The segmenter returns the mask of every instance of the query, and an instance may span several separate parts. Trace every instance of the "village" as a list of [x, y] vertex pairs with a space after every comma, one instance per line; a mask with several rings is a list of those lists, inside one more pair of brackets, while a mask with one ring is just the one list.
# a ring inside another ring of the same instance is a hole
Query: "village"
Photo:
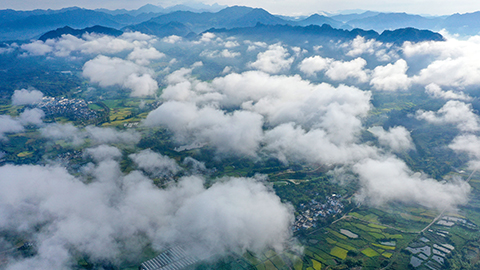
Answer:
[[79, 99], [69, 99], [62, 97], [43, 97], [41, 101], [35, 104], [33, 104], [44, 111], [47, 117], [50, 116], [59, 116], [57, 115], [66, 116], [73, 119], [71, 120], [89, 120], [94, 119], [98, 117], [98, 113], [95, 111], [88, 108], [88, 104], [85, 100]]
[[296, 216], [294, 225], [292, 229], [294, 231], [298, 231], [304, 229], [309, 229], [316, 226], [319, 221], [328, 217], [334, 216], [342, 212], [345, 206], [340, 202], [341, 198], [342, 197], [336, 194], [332, 194], [331, 196], [327, 196], [325, 202], [323, 203], [313, 200], [306, 204], [300, 204], [299, 210], [299, 214]]

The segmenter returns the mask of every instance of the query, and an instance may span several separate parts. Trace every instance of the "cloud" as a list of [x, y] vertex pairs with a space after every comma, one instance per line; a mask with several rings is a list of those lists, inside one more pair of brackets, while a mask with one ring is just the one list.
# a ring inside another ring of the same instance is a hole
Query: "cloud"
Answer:
[[24, 129], [23, 125], [18, 121], [8, 115], [0, 115], [0, 140], [5, 140], [7, 139], [5, 135], [7, 133], [15, 133], [23, 131]]
[[200, 56], [211, 58], [216, 58], [220, 57], [225, 58], [233, 58], [238, 57], [242, 54], [238, 52], [233, 52], [227, 49], [223, 49], [225, 50], [212, 50], [214, 51], [206, 50], [201, 52], [203, 53], [200, 53]]
[[95, 161], [99, 162], [105, 160], [116, 159], [121, 158], [122, 154], [118, 148], [112, 146], [104, 145], [99, 145], [99, 146], [92, 148], [88, 148], [84, 150], [85, 154], [92, 157]]
[[458, 40], [450, 37], [447, 41], [437, 42], [430, 42], [412, 43], [406, 42], [403, 46], [403, 51], [406, 57], [413, 59], [418, 58], [433, 59], [428, 65], [419, 72], [419, 74], [413, 77], [414, 82], [426, 85], [434, 83], [440, 86], [457, 87], [464, 87], [477, 85], [480, 81], [477, 75], [480, 70], [480, 37], [476, 36], [465, 40]]
[[356, 79], [360, 82], [364, 82], [368, 81], [369, 77], [368, 70], [364, 69], [367, 63], [363, 58], [357, 58], [350, 61], [338, 61], [331, 58], [324, 58], [320, 56], [316, 55], [316, 56], [306, 58], [300, 63], [299, 67], [300, 71], [301, 71], [309, 76], [313, 76], [320, 71], [324, 71], [326, 76], [331, 79], [337, 81], [344, 81], [350, 78]]
[[23, 89], [19, 90], [15, 90], [13, 95], [12, 96], [12, 105], [30, 105], [35, 103], [41, 101], [43, 97], [43, 93], [37, 90], [33, 89]]
[[78, 52], [84, 54], [114, 54], [129, 50], [133, 50], [136, 48], [144, 48], [149, 47], [152, 43], [156, 41], [154, 37], [136, 32], [132, 33], [125, 33], [118, 37], [108, 36], [109, 35], [88, 34], [90, 33], [85, 34], [80, 38], [70, 35], [63, 35], [57, 39], [50, 39], [44, 42], [42, 41], [34, 41], [34, 42], [22, 45], [21, 48], [32, 55], [43, 55], [52, 54], [58, 57], [65, 57], [69, 56], [74, 52]]
[[36, 108], [32, 109], [27, 109], [18, 116], [20, 117], [12, 117], [9, 115], [0, 115], [0, 141], [7, 140], [6, 134], [11, 133], [16, 133], [21, 132], [25, 130], [24, 126], [29, 125], [42, 125], [43, 123], [44, 112], [39, 109]]
[[112, 128], [90, 126], [85, 127], [85, 131], [88, 137], [98, 144], [113, 143], [124, 144], [122, 145], [129, 144], [136, 144], [141, 140], [141, 135], [135, 131], [130, 130], [122, 131], [116, 130]]
[[426, 93], [435, 98], [451, 100], [452, 99], [454, 100], [471, 101], [472, 99], [473, 98], [461, 91], [455, 91], [455, 92], [451, 90], [445, 91], [442, 90], [441, 87], [434, 83], [431, 83], [425, 87]]
[[204, 32], [206, 33], [203, 33], [199, 40], [196, 42], [194, 43], [208, 43], [214, 41], [215, 37], [217, 41], [222, 39], [218, 38], [217, 37], [214, 33], [208, 32]]
[[43, 124], [43, 118], [45, 117], [45, 113], [40, 109], [36, 108], [32, 109], [27, 109], [19, 115], [19, 121], [24, 125], [28, 125], [30, 124], [39, 126]]
[[201, 174], [208, 173], [208, 169], [206, 167], [204, 162], [201, 162], [191, 157], [187, 157], [183, 160], [182, 164], [186, 166], [192, 173], [193, 174]]
[[260, 52], [257, 56], [257, 60], [254, 62], [248, 64], [249, 67], [273, 74], [289, 70], [294, 60], [293, 56], [289, 58], [290, 54], [288, 52], [286, 48], [279, 44], [275, 44], [269, 46], [265, 52]]
[[236, 41], [232, 40], [234, 41], [231, 40], [226, 42], [225, 42], [224, 46], [226, 47], [224, 48], [232, 48], [240, 46], [240, 44]]
[[111, 58], [106, 56], [100, 55], [84, 64], [83, 69], [83, 75], [87, 78], [103, 87], [117, 85], [125, 87], [132, 90], [131, 96], [146, 96], [154, 94], [158, 88], [158, 84], [152, 77], [153, 71], [147, 68], [138, 65], [132, 62], [118, 58]]
[[315, 76], [316, 72], [326, 70], [329, 66], [334, 60], [330, 58], [324, 58], [320, 56], [317, 55], [312, 57], [306, 58], [300, 63], [299, 67], [302, 72], [310, 76]]
[[201, 108], [192, 103], [183, 103], [175, 101], [169, 101], [164, 103], [159, 107], [148, 115], [144, 123], [148, 126], [164, 125], [176, 133], [176, 139], [181, 142], [187, 142], [191, 141], [199, 143], [205, 143], [215, 147], [218, 152], [222, 154], [237, 154], [251, 156], [255, 156], [262, 136], [262, 116], [248, 111], [236, 111], [232, 113], [228, 113], [208, 106]]
[[373, 39], [367, 40], [364, 37], [358, 36], [350, 42], [347, 42], [341, 45], [349, 51], [345, 54], [352, 57], [357, 57], [363, 54], [375, 55], [379, 61], [389, 61], [393, 58], [399, 58], [392, 50], [388, 50], [391, 48], [392, 44], [385, 44], [381, 42], [377, 41]]
[[463, 152], [468, 154], [472, 160], [471, 159], [469, 163], [472, 170], [478, 170], [480, 167], [480, 139], [478, 136], [471, 134], [465, 134], [457, 136], [450, 144], [449, 147], [453, 150], [459, 152]]
[[84, 144], [85, 134], [80, 132], [80, 130], [70, 123], [62, 124], [57, 123], [53, 123], [41, 128], [40, 132], [42, 136], [51, 140], [64, 140], [75, 145], [79, 145]]
[[45, 55], [53, 51], [53, 48], [50, 46], [44, 43], [43, 41], [38, 40], [31, 43], [21, 45], [20, 48], [28, 52], [29, 54], [37, 56], [41, 55]]
[[43, 137], [53, 140], [64, 140], [77, 146], [85, 143], [85, 139], [89, 138], [93, 144], [110, 144], [133, 145], [137, 144], [141, 138], [140, 134], [132, 130], [121, 131], [111, 128], [88, 126], [83, 130], [74, 126], [73, 124], [69, 123], [64, 124], [54, 123], [45, 126], [40, 129], [40, 132]]
[[366, 145], [362, 145], [349, 142], [335, 142], [323, 129], [314, 129], [307, 131], [299, 127], [295, 127], [293, 123], [286, 123], [278, 126], [270, 130], [265, 132], [264, 142], [265, 146], [262, 150], [285, 163], [292, 161], [325, 164], [329, 165], [336, 164], [342, 165], [356, 162], [370, 156], [376, 156], [376, 149]]
[[370, 83], [375, 89], [379, 90], [390, 91], [403, 90], [407, 90], [411, 83], [411, 79], [407, 76], [406, 72], [408, 68], [407, 62], [403, 59], [399, 59], [393, 64], [388, 64], [385, 66], [377, 66], [373, 71], [372, 78]]
[[364, 59], [359, 57], [353, 60], [344, 62], [342, 61], [333, 61], [324, 74], [331, 79], [337, 81], [342, 81], [351, 78], [357, 79], [360, 82], [364, 82], [368, 81], [368, 75], [364, 69], [367, 63]]
[[182, 40], [182, 38], [178, 36], [174, 35], [170, 35], [172, 36], [165, 37], [161, 40], [166, 43], [174, 44]]
[[101, 160], [99, 156], [92, 172], [92, 178], [88, 180], [70, 175], [66, 169], [58, 166], [20, 165], [6, 165], [0, 167], [0, 185], [6, 188], [0, 189], [0, 229], [28, 235], [30, 241], [36, 242], [37, 252], [33, 257], [11, 261], [6, 269], [70, 269], [76, 261], [73, 254], [85, 254], [94, 264], [107, 261], [117, 266], [121, 261], [136, 260], [148, 242], [159, 251], [183, 243], [190, 253], [201, 251], [202, 255], [224, 255], [230, 252], [242, 252], [248, 250], [259, 252], [272, 248], [281, 251], [291, 238], [291, 226], [294, 218], [292, 207], [281, 203], [280, 199], [258, 179], [236, 178], [225, 178], [208, 188], [204, 187], [202, 178], [195, 176], [181, 178], [178, 182], [164, 189], [159, 189], [147, 178], [136, 170], [126, 175], [121, 173], [117, 162], [111, 159]]
[[141, 65], [146, 65], [150, 64], [150, 60], [154, 60], [159, 59], [165, 57], [165, 54], [160, 52], [154, 48], [153, 47], [147, 48], [145, 48], [135, 47], [133, 51], [128, 55], [127, 59], [135, 62], [136, 64]]
[[459, 130], [467, 132], [471, 132], [480, 130], [479, 121], [478, 117], [472, 110], [471, 105], [460, 101], [450, 100], [441, 108], [437, 112], [420, 110], [416, 112], [416, 118], [420, 120], [425, 120], [428, 122], [435, 124], [451, 124], [456, 125]]
[[415, 203], [430, 208], [435, 208], [441, 211], [445, 209], [452, 210], [458, 205], [466, 204], [470, 190], [468, 183], [458, 179], [454, 179], [449, 182], [443, 183], [436, 180], [424, 177], [418, 173], [413, 173], [404, 162], [395, 157], [386, 157], [383, 159], [366, 159], [354, 165], [353, 170], [359, 177], [361, 188], [356, 197], [358, 201], [374, 205], [382, 205], [391, 202], [399, 202], [409, 204]]
[[148, 149], [129, 155], [129, 158], [132, 159], [139, 168], [144, 170], [154, 176], [157, 177], [171, 176], [177, 174], [181, 168], [177, 165], [176, 161], [168, 157], [155, 152], [149, 149]]
[[[346, 149], [338, 155], [348, 156], [348, 149], [356, 151], [356, 138], [362, 128], [361, 118], [366, 116], [370, 108], [370, 92], [342, 85], [336, 88], [328, 84], [313, 84], [297, 75], [293, 76], [274, 76], [258, 71], [250, 71], [239, 74], [235, 73], [216, 78], [210, 82], [203, 82], [191, 76], [191, 69], [181, 69], [166, 77], [168, 84], [161, 97], [164, 101], [162, 105], [148, 115], [144, 123], [149, 126], [164, 125], [174, 132], [176, 140], [185, 144], [198, 143], [206, 143], [220, 151], [235, 155], [253, 156], [258, 151], [262, 152], [261, 144], [277, 157], [282, 154], [269, 147], [282, 140], [280, 131], [267, 137], [263, 130], [273, 130], [280, 125], [296, 123], [297, 127], [291, 127], [295, 132], [306, 133], [309, 140], [324, 142], [332, 147]], [[314, 156], [312, 152], [299, 150], [298, 155], [306, 155], [303, 159], [317, 162], [321, 159]], [[289, 140], [302, 140], [303, 136], [291, 136]], [[340, 162], [341, 158], [331, 155], [333, 162]], [[371, 150], [359, 150], [359, 152], [370, 154]], [[328, 159], [329, 153], [321, 158]], [[360, 154], [352, 156], [359, 158]]]
[[379, 141], [380, 145], [385, 146], [389, 148], [393, 151], [398, 152], [407, 150], [411, 150], [415, 148], [409, 131], [405, 127], [399, 126], [391, 128], [387, 131], [382, 128], [384, 127], [376, 126], [368, 129], [368, 131], [372, 133]]
[[269, 45], [267, 43], [258, 41], [254, 42], [253, 42], [249, 40], [245, 40], [244, 43], [248, 45], [247, 51], [251, 51], [255, 50], [259, 48], [265, 48]]

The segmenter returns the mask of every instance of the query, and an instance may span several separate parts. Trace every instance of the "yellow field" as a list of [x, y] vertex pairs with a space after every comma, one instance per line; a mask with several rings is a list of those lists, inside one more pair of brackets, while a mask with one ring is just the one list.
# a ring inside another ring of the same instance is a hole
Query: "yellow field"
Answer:
[[390, 246], [374, 243], [372, 243], [372, 245], [386, 250], [395, 250], [395, 247], [394, 246]]
[[386, 252], [382, 253], [382, 257], [383, 256], [387, 258], [390, 258], [393, 254], [389, 252]]
[[328, 238], [326, 239], [329, 244], [335, 244], [338, 242], [330, 238]]
[[315, 260], [312, 260], [313, 264], [313, 268], [316, 270], [321, 270], [322, 266], [323, 265], [319, 262]]
[[343, 260], [346, 259], [348, 251], [344, 249], [337, 246], [336, 246], [331, 250], [330, 254], [334, 256]]
[[356, 227], [362, 230], [367, 232], [382, 233], [382, 230], [378, 228], [375, 228], [371, 226], [367, 226], [362, 224], [356, 223], [354, 224], [352, 224]]
[[368, 225], [368, 226], [373, 228], [382, 229], [382, 230], [387, 228], [387, 227], [380, 225], [371, 223], [369, 224]]
[[33, 155], [33, 152], [25, 151], [23, 152], [22, 152], [18, 154], [17, 153], [17, 157], [27, 157]]
[[379, 255], [376, 251], [371, 248], [367, 248], [361, 251], [365, 256], [370, 257], [378, 256]]

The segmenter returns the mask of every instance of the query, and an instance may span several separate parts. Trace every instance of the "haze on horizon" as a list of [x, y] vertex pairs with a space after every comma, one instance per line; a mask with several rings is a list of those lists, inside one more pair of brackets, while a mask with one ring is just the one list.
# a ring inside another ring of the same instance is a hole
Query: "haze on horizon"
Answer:
[[[302, 15], [309, 15], [315, 13], [324, 12], [335, 13], [347, 10], [368, 10], [384, 12], [404, 12], [414, 14], [427, 15], [450, 15], [456, 13], [468, 13], [480, 10], [480, 2], [472, 0], [461, 0], [453, 2], [446, 0], [391, 0], [380, 2], [372, 0], [366, 0], [362, 1], [354, 0], [326, 0], [322, 1], [306, 0], [280, 0], [276, 1], [270, 0], [264, 0], [260, 1], [252, 0], [207, 0], [202, 2], [211, 5], [216, 3], [222, 5], [230, 6], [237, 5], [262, 8], [274, 14], [291, 15], [289, 16]], [[116, 9], [137, 9], [146, 4], [152, 4], [167, 7], [179, 4], [187, 4], [198, 3], [198, 1], [170, 0], [107, 0], [103, 1], [89, 0], [24, 0], [20, 1], [16, 0], [0, 0], [0, 9], [30, 10], [37, 9], [58, 9], [75, 6], [91, 9], [99, 8]]]

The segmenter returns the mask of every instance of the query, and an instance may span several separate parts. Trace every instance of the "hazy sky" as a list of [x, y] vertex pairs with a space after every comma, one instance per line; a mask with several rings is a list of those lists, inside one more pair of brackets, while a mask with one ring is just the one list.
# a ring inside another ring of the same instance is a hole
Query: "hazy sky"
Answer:
[[[444, 15], [448, 14], [472, 12], [480, 10], [480, 1], [476, 0], [459, 0], [455, 1], [447, 0], [389, 0], [385, 1], [365, 0], [288, 0], [205, 0], [204, 3], [211, 4], [216, 3], [224, 5], [242, 5], [254, 7], [261, 7], [272, 13], [290, 15], [307, 15], [322, 11], [333, 12], [341, 10], [349, 10], [356, 9], [397, 12], [404, 12], [418, 14]], [[0, 0], [0, 9], [21, 9], [26, 10], [39, 8], [44, 9], [50, 8], [57, 9], [65, 7], [76, 6], [88, 8], [96, 8], [103, 7], [113, 9], [119, 8], [134, 9], [148, 3], [159, 5], [164, 7], [182, 3], [188, 3], [192, 1], [178, 0], [105, 0], [101, 1], [95, 0]]]

